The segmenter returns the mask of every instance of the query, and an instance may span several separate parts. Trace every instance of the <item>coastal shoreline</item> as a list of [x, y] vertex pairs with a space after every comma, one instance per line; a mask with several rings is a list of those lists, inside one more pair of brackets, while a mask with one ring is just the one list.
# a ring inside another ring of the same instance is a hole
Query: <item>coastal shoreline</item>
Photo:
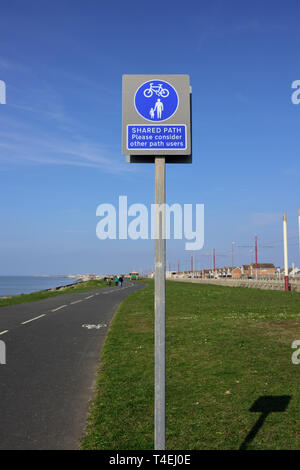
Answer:
[[68, 284], [53, 286], [50, 288], [42, 289], [26, 294], [20, 294], [12, 296], [0, 297], [0, 312], [2, 307], [36, 301], [45, 299], [63, 294], [85, 292], [104, 287], [107, 286], [103, 279], [104, 278], [97, 278], [89, 279], [85, 279], [79, 278], [76, 282], [72, 282], [68, 281]]
[[21, 295], [26, 295], [35, 294], [39, 292], [52, 292], [64, 290], [77, 284], [80, 283], [85, 282], [80, 278], [76, 278], [75, 282], [73, 282], [69, 284], [64, 284], [53, 287], [52, 287], [45, 289], [40, 289], [36, 290], [26, 293], [20, 293], [12, 295], [10, 295], [0, 296], [0, 300], [6, 300], [14, 298]]

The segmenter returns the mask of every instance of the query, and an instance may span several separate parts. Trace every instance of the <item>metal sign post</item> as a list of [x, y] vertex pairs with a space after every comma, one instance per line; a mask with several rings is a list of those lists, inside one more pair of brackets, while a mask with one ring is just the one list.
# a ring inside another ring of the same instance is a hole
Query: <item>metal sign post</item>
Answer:
[[155, 307], [155, 421], [154, 425], [155, 443], [155, 450], [165, 450], [165, 430], [166, 426], [165, 409], [165, 294], [166, 250], [165, 227], [166, 223], [165, 196], [165, 163], [192, 163], [191, 114], [191, 91], [189, 75], [123, 75], [123, 82], [122, 105], [123, 110], [122, 131], [122, 149], [128, 163], [155, 163], [155, 169]]
[[284, 273], [285, 287], [285, 291], [288, 291], [289, 289], [289, 281], [288, 262], [288, 253], [287, 234], [287, 217], [285, 213], [283, 216], [283, 231], [284, 251]]
[[298, 210], [298, 221], [299, 237], [299, 255], [300, 253], [300, 207]]
[[165, 279], [166, 257], [165, 222], [165, 157], [155, 157], [155, 232], [156, 236], [155, 241], [155, 434], [155, 450], [165, 450]]

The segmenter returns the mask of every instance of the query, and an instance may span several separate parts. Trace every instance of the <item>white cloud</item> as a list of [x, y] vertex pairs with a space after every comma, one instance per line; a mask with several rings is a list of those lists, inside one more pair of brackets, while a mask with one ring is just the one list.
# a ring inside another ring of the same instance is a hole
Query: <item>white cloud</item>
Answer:
[[2, 69], [8, 71], [26, 71], [28, 70], [27, 67], [22, 64], [3, 57], [2, 55], [0, 58], [0, 70]]
[[129, 171], [128, 167], [121, 158], [117, 161], [116, 157], [112, 155], [109, 149], [93, 143], [83, 138], [78, 137], [76, 141], [65, 138], [59, 139], [44, 135], [38, 138], [30, 137], [18, 132], [10, 133], [0, 132], [0, 162], [7, 164], [11, 162], [24, 164], [29, 163], [59, 165], [67, 165], [98, 168], [108, 173], [117, 173]]
[[242, 23], [236, 26], [236, 31], [240, 32], [261, 33], [269, 33], [274, 32], [285, 31], [286, 29], [283, 25], [277, 24], [263, 23], [255, 18], [244, 23]]
[[84, 127], [84, 123], [77, 121], [65, 111], [63, 101], [57, 92], [46, 84], [43, 88], [33, 90], [29, 93], [22, 93], [27, 98], [16, 104], [7, 104], [6, 113], [0, 116], [0, 160], [1, 168], [6, 168], [11, 164], [36, 164], [67, 165], [96, 168], [108, 173], [121, 173], [129, 171], [129, 165], [126, 165], [120, 151], [116, 151], [116, 146], [103, 145], [92, 137], [85, 137], [90, 134]]

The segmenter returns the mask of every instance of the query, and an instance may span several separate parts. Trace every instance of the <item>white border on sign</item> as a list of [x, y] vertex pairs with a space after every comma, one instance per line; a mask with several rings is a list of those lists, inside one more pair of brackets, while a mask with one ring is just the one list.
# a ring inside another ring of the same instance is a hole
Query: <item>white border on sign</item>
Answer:
[[135, 102], [136, 95], [140, 88], [147, 83], [151, 82], [152, 81], [159, 81], [159, 79], [154, 79], [152, 80], [150, 79], [141, 84], [136, 91], [134, 97], [134, 106], [136, 111], [139, 115], [140, 116], [147, 121], [152, 122], [164, 122], [168, 120], [177, 112], [179, 105], [179, 97], [177, 91], [174, 86], [165, 80], [160, 80], [165, 83], [166, 83], [171, 87], [173, 88], [177, 96], [177, 106], [173, 114], [166, 119], [158, 121], [153, 121], [152, 119], [148, 119], [144, 117], [144, 116], [140, 114], [136, 107]]
[[[157, 151], [166, 150], [174, 152], [178, 151], [187, 150], [187, 125], [185, 124], [171, 124], [173, 125], [168, 124], [168, 126], [175, 126], [173, 127], [179, 126], [183, 126], [185, 129], [185, 147], [177, 148], [171, 148], [173, 147], [167, 148], [161, 148], [163, 147], [157, 148], [140, 148], [136, 149], [132, 148], [129, 148], [128, 141], [128, 130], [129, 126], [137, 126], [135, 127], [143, 126], [147, 126], [147, 124], [127, 124], [126, 141], [127, 139], [127, 150], [130, 151], [135, 151], [139, 150], [150, 151], [154, 150]], [[154, 125], [150, 127], [163, 127], [166, 125]]]

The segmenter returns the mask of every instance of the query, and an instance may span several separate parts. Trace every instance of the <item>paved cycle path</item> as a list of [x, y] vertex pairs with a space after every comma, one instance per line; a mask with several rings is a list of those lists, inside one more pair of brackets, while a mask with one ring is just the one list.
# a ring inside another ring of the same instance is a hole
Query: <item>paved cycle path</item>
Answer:
[[110, 287], [77, 294], [63, 294], [39, 301], [0, 308], [0, 340], [6, 343], [6, 364], [0, 364], [0, 449], [76, 449], [85, 427], [89, 401], [92, 396], [100, 355], [110, 322], [117, 307], [128, 294], [144, 287], [141, 283], [124, 282], [123, 287]]

